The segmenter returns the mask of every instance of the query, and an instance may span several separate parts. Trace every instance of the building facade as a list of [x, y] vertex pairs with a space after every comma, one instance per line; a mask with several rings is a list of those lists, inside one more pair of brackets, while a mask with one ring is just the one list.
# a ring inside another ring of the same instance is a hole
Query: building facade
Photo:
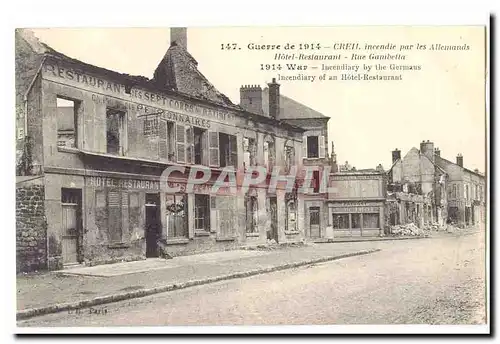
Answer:
[[384, 172], [356, 172], [338, 172], [330, 174], [329, 181], [329, 187], [334, 192], [329, 192], [327, 204], [328, 208], [328, 222], [326, 238], [363, 237], [370, 237], [382, 235], [385, 225], [385, 211], [386, 177]]
[[456, 156], [456, 164], [439, 156], [441, 151], [437, 150], [435, 156], [436, 164], [446, 171], [449, 178], [449, 182], [446, 189], [448, 200], [448, 222], [457, 224], [461, 226], [475, 225], [486, 221], [486, 202], [487, 188], [485, 176], [477, 170], [473, 171], [464, 167], [464, 158], [460, 153]]
[[[299, 165], [304, 129], [282, 122], [273, 117], [253, 113], [233, 104], [198, 71], [196, 60], [187, 52], [187, 29], [171, 29], [171, 45], [158, 66], [152, 79], [114, 72], [70, 58], [42, 44], [41, 58], [27, 90], [24, 105], [25, 116], [18, 122], [23, 134], [18, 174], [37, 177], [44, 198], [39, 208], [45, 215], [45, 228], [31, 251], [21, 250], [22, 242], [18, 239], [18, 262], [29, 260], [39, 262], [19, 265], [22, 271], [36, 265], [53, 270], [72, 264], [95, 264], [153, 257], [166, 253], [172, 256], [264, 243], [270, 238], [280, 242], [298, 242], [304, 238], [304, 200], [301, 194], [278, 187], [274, 192], [266, 187], [266, 182], [247, 188], [232, 189], [224, 184], [214, 193], [214, 185], [235, 176], [239, 187], [244, 173], [255, 166], [268, 167]], [[270, 111], [278, 108], [279, 85], [272, 83], [275, 93], [268, 100]], [[16, 38], [30, 46], [21, 33], [16, 33]], [[20, 190], [29, 186], [20, 180], [16, 187]], [[30, 198], [30, 192], [19, 193]], [[19, 226], [17, 231], [30, 230]], [[192, 183], [193, 178], [204, 182]]]
[[[327, 184], [329, 175], [332, 170], [332, 160], [328, 152], [328, 125], [329, 117], [303, 104], [284, 95], [280, 94], [280, 90], [274, 82], [263, 89], [257, 85], [245, 85], [240, 88], [240, 105], [249, 111], [278, 119], [282, 123], [292, 125], [303, 129], [302, 148], [301, 152], [296, 152], [299, 163], [299, 168], [303, 166], [309, 168], [312, 172], [311, 192], [303, 194], [304, 199], [300, 207], [304, 215], [304, 235], [309, 240], [316, 240], [325, 237], [328, 223], [328, 194], [320, 188], [320, 184], [323, 179]], [[278, 99], [277, 103], [273, 105], [268, 102], [272, 99]], [[286, 155], [291, 153], [285, 151]]]
[[396, 149], [392, 153], [393, 164], [388, 173], [388, 207], [389, 225], [404, 224], [412, 222], [420, 227], [436, 222], [441, 225], [448, 223], [453, 223], [461, 225], [471, 225], [485, 220], [485, 178], [477, 171], [472, 171], [463, 167], [463, 159], [461, 155], [457, 156], [457, 163], [453, 163], [441, 157], [440, 150], [434, 147], [434, 143], [428, 140], [421, 142], [420, 149], [412, 148], [402, 160], [400, 151]]

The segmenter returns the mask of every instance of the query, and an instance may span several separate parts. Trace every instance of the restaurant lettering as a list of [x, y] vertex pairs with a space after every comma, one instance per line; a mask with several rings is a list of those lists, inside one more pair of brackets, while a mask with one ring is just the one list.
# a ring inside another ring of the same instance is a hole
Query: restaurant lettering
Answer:
[[102, 177], [90, 177], [88, 180], [88, 185], [92, 187], [101, 188], [112, 188], [135, 189], [141, 189], [160, 190], [160, 183], [157, 181], [137, 180], [133, 179], [121, 179]]
[[74, 82], [82, 85], [118, 95], [122, 97], [130, 97], [132, 101], [136, 100], [146, 101], [157, 106], [162, 106], [174, 110], [178, 110], [189, 113], [201, 115], [212, 118], [219, 121], [229, 121], [234, 119], [234, 115], [226, 111], [217, 110], [192, 104], [179, 100], [172, 99], [157, 93], [144, 91], [136, 88], [132, 88], [129, 94], [125, 93], [125, 85], [108, 81], [97, 77], [91, 76], [79, 71], [51, 64], [44, 64], [44, 71], [48, 76], [52, 76]]

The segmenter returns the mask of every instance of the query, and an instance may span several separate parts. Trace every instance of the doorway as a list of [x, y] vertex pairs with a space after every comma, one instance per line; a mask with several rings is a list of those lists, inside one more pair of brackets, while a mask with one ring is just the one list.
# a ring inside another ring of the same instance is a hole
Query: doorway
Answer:
[[320, 238], [320, 207], [311, 207], [309, 208], [310, 220], [310, 237], [313, 238]]
[[271, 219], [271, 224], [270, 222], [271, 227], [270, 232], [271, 239], [273, 239], [278, 243], [279, 236], [278, 236], [277, 215], [277, 197], [269, 197], [269, 207], [268, 211], [270, 215]]
[[148, 193], [146, 194], [145, 211], [146, 219], [145, 223], [146, 251], [146, 258], [154, 257], [158, 257], [159, 255], [158, 243], [157, 242], [161, 236], [161, 229], [160, 206], [160, 195], [156, 193], [152, 194]]
[[82, 217], [81, 207], [82, 203], [81, 201], [82, 193], [81, 189], [76, 189], [62, 188], [61, 193], [62, 219], [61, 234], [62, 256], [63, 264], [66, 265], [77, 264], [81, 261], [81, 257], [79, 255], [79, 246], [81, 239], [80, 237], [82, 225], [81, 221]]

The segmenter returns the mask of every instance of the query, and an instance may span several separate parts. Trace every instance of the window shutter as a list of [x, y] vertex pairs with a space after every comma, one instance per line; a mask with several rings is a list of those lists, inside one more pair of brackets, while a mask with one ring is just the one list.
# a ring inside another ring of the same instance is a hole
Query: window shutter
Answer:
[[218, 219], [217, 199], [216, 196], [210, 196], [210, 232], [215, 233], [218, 227], [219, 220]]
[[186, 163], [189, 163], [194, 164], [194, 159], [195, 161], [194, 154], [194, 131], [192, 126], [186, 126]]
[[161, 120], [159, 122], [159, 158], [162, 159], [168, 159], [167, 135], [167, 124], [165, 121]]
[[230, 136], [230, 155], [231, 159], [230, 166], [234, 166], [235, 169], [239, 168], [238, 167], [238, 161], [237, 142], [237, 137], [235, 136]]
[[307, 158], [307, 136], [303, 136], [302, 147], [302, 154], [303, 158]]
[[184, 125], [178, 124], [176, 124], [176, 146], [177, 162], [184, 163], [186, 162], [186, 149], [185, 145], [186, 141], [186, 133]]
[[321, 136], [318, 136], [318, 140], [319, 154], [319, 158], [324, 158], [325, 156], [325, 138], [322, 134]]
[[209, 166], [214, 166], [218, 167], [220, 165], [219, 146], [219, 137], [218, 132], [214, 131], [209, 131], [208, 134], [209, 159]]

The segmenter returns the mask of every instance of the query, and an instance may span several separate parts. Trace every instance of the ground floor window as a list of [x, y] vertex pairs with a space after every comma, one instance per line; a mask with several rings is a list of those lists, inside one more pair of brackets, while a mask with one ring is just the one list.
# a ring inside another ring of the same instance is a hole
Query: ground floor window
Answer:
[[349, 229], [349, 214], [333, 214], [333, 228], [336, 229]]
[[361, 228], [361, 214], [351, 214], [352, 228], [358, 229]]
[[258, 231], [257, 224], [257, 213], [258, 209], [257, 196], [247, 196], [246, 203], [246, 232], [249, 233], [255, 233]]
[[187, 205], [187, 195], [175, 194], [166, 194], [166, 217], [167, 237], [188, 237], [188, 216]]
[[286, 230], [289, 231], [296, 231], [297, 229], [297, 212], [296, 201], [295, 199], [291, 199], [287, 201], [286, 212]]
[[200, 231], [210, 231], [209, 219], [210, 221], [210, 200], [208, 195], [195, 195], [195, 230]]
[[379, 214], [363, 214], [363, 228], [379, 228]]
[[236, 197], [232, 196], [213, 196], [211, 202], [212, 209], [214, 212], [216, 219], [216, 226], [217, 236], [220, 238], [234, 238], [235, 233], [236, 229], [237, 220], [236, 203]]

